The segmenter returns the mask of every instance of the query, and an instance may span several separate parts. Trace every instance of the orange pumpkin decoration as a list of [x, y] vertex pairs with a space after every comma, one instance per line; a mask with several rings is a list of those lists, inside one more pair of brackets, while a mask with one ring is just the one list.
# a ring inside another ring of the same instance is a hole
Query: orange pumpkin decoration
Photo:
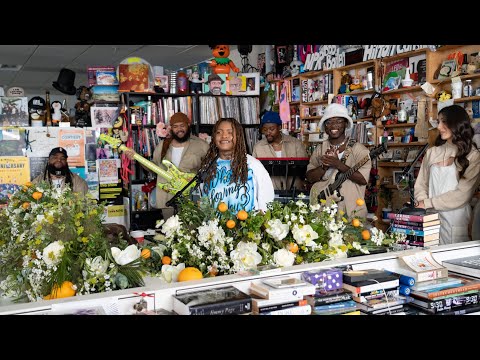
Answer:
[[239, 69], [235, 65], [228, 57], [230, 54], [230, 50], [229, 45], [208, 45], [212, 50], [212, 55], [214, 56], [214, 60], [211, 61], [210, 66], [215, 74], [230, 74], [230, 68], [233, 72], [238, 73]]

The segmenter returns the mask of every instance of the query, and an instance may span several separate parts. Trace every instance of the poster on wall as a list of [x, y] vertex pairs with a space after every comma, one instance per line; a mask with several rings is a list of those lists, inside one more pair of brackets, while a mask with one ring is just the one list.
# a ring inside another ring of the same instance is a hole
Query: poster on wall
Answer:
[[44, 174], [48, 160], [48, 157], [31, 157], [30, 159], [29, 157], [30, 165], [30, 176], [31, 180], [42, 174]]
[[32, 128], [28, 130], [29, 148], [27, 151], [27, 157], [48, 157], [51, 150], [52, 149], [59, 146], [59, 128], [51, 127], [41, 127], [37, 128]]
[[28, 103], [28, 97], [4, 97], [0, 97], [0, 126], [29, 126]]
[[60, 146], [66, 149], [68, 156], [68, 162], [69, 166], [74, 167], [76, 166], [83, 167], [85, 166], [85, 133], [83, 129], [60, 129], [59, 132], [59, 146]]
[[23, 128], [4, 128], [0, 130], [0, 156], [24, 156], [26, 149], [26, 130]]
[[19, 189], [21, 185], [25, 184], [26, 182], [30, 181], [30, 172], [29, 159], [23, 156], [13, 156], [9, 157], [4, 157], [0, 158], [0, 205], [6, 204], [13, 193]]

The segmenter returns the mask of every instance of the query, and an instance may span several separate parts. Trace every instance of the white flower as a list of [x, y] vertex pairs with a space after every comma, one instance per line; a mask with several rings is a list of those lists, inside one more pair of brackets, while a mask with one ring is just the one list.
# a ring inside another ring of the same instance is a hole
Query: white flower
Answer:
[[238, 242], [237, 248], [230, 253], [230, 257], [234, 264], [234, 271], [239, 271], [254, 268], [262, 261], [262, 257], [257, 251], [257, 245], [252, 242]]
[[305, 244], [307, 246], [315, 246], [316, 243], [313, 241], [318, 238], [318, 233], [315, 232], [310, 225], [305, 225], [301, 226], [295, 225], [292, 230], [292, 233], [294, 238], [299, 245]]
[[179, 273], [185, 268], [185, 263], [181, 263], [175, 266], [169, 265], [163, 265], [161, 269], [161, 273], [162, 277], [165, 281], [169, 283], [177, 281]]
[[166, 246], [162, 244], [158, 244], [157, 246], [153, 246], [151, 249], [161, 257], [163, 257], [164, 252], [167, 248]]
[[124, 265], [128, 264], [137, 259], [140, 258], [141, 254], [141, 250], [136, 247], [136, 246], [132, 244], [132, 245], [128, 246], [125, 250], [120, 250], [120, 249], [116, 247], [112, 247], [111, 250], [112, 255], [116, 263], [120, 265]]
[[295, 258], [295, 254], [286, 249], [280, 249], [274, 253], [273, 256], [276, 265], [284, 267], [285, 266], [292, 266], [294, 262]]
[[45, 263], [49, 266], [51, 266], [57, 264], [60, 260], [64, 249], [64, 245], [59, 241], [55, 241], [44, 248], [42, 257]]
[[266, 232], [275, 239], [273, 240], [280, 241], [282, 240], [288, 235], [289, 231], [289, 227], [287, 224], [283, 224], [280, 219], [275, 219], [273, 220], [269, 220], [267, 224], [267, 227]]
[[178, 216], [179, 215], [174, 215], [167, 219], [167, 220], [162, 226], [162, 231], [165, 233], [166, 237], [171, 237], [179, 230], [182, 223], [181, 222]]
[[93, 259], [90, 258], [86, 259], [85, 264], [85, 270], [89, 272], [91, 274], [97, 275], [101, 275], [105, 274], [108, 269], [108, 267], [110, 263], [108, 260], [104, 260], [101, 256], [98, 256]]

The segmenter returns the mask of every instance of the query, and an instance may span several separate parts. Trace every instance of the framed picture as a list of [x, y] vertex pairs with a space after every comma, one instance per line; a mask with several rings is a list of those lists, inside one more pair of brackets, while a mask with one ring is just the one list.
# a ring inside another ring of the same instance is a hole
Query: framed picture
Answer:
[[246, 87], [246, 91], [241, 93], [241, 95], [259, 95], [260, 93], [260, 75], [257, 71], [257, 73], [243, 73], [238, 75], [241, 76], [245, 77]]
[[287, 54], [287, 46], [285, 45], [283, 46], [278, 46], [276, 47], [277, 57], [277, 63], [280, 64], [284, 64], [288, 61], [286, 60]]
[[168, 93], [169, 91], [169, 80], [168, 75], [156, 75], [155, 78], [154, 83], [155, 81], [155, 85], [164, 90], [164, 93]]
[[406, 160], [406, 162], [413, 162], [415, 159], [419, 151], [418, 149], [413, 149], [409, 150]]
[[456, 70], [457, 63], [456, 60], [452, 59], [453, 60], [444, 60], [441, 65], [439, 72], [438, 79], [446, 79], [452, 77], [453, 74]]
[[91, 110], [91, 117], [92, 127], [112, 128], [114, 122], [117, 118], [119, 113], [119, 107], [98, 107], [92, 106], [90, 110]]
[[396, 184], [400, 184], [402, 181], [402, 176], [403, 172], [401, 171], [393, 171], [393, 183]]

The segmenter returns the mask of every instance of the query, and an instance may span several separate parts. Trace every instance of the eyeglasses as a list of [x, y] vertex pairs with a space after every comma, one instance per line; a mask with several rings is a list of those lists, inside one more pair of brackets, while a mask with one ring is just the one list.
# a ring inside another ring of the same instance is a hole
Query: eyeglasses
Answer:
[[345, 119], [341, 118], [342, 119], [330, 119], [325, 122], [325, 126], [331, 127], [332, 126], [337, 125], [341, 125], [345, 124]]

